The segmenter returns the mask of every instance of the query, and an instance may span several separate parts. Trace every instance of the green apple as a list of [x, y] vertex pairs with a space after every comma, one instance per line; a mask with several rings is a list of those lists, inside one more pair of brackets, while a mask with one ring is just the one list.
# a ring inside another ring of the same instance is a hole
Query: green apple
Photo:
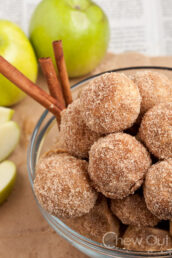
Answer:
[[57, 40], [62, 40], [63, 44], [64, 54], [67, 66], [68, 73], [70, 77], [82, 76], [88, 73], [98, 65], [104, 56], [108, 47], [109, 37], [109, 24], [106, 16], [100, 7], [95, 4], [90, 0], [43, 0], [37, 7], [31, 19], [30, 28], [30, 38], [38, 57], [46, 57], [50, 56], [54, 61], [52, 46], [52, 41]]
[[14, 163], [10, 161], [5, 161], [1, 163], [0, 164], [0, 205], [8, 197], [14, 185], [16, 177], [16, 167]]
[[15, 148], [19, 140], [20, 134], [20, 129], [17, 123], [13, 121], [10, 121], [5, 123], [0, 126], [0, 161], [1, 161], [8, 157]]
[[[4, 20], [0, 20], [0, 55], [7, 59], [11, 63], [30, 79], [35, 82], [37, 75], [37, 63], [34, 51], [29, 41], [22, 30], [16, 25], [8, 21]], [[11, 106], [19, 101], [26, 95], [8, 80], [0, 73], [0, 106]]]
[[0, 125], [1, 125], [6, 122], [10, 120], [12, 117], [14, 113], [14, 110], [13, 110], [9, 108], [4, 107], [0, 107]]

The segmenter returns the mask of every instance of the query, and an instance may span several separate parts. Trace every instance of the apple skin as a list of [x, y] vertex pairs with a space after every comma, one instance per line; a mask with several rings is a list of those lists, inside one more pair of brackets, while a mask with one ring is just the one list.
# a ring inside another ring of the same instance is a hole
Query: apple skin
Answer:
[[[22, 30], [18, 26], [11, 22], [4, 20], [0, 20], [0, 55], [6, 59], [24, 74], [31, 80], [34, 82], [36, 81], [38, 69], [37, 66], [37, 62], [35, 54], [30, 42], [29, 41]], [[20, 101], [26, 95], [8, 80], [0, 73], [0, 106], [10, 106]]]
[[64, 54], [67, 66], [68, 73], [70, 77], [83, 76], [91, 71], [100, 63], [106, 52], [108, 46], [110, 30], [109, 29], [109, 24], [106, 16], [100, 7], [99, 7], [90, 0], [43, 0], [37, 7], [31, 19], [30, 26], [30, 38], [38, 57], [46, 57], [50, 56], [55, 63], [53, 54], [52, 43], [55, 40], [62, 40], [63, 44]]

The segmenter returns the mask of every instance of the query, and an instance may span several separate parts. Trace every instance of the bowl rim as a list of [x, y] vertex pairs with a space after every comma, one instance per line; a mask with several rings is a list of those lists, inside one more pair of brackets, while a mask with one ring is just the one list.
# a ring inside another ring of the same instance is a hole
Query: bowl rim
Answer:
[[[106, 247], [102, 244], [92, 240], [84, 236], [73, 230], [58, 218], [54, 216], [47, 213], [40, 205], [34, 193], [32, 176], [34, 172], [34, 167], [33, 163], [32, 154], [34, 151], [36, 138], [42, 123], [49, 113], [49, 111], [45, 110], [37, 122], [30, 139], [27, 152], [27, 165], [28, 175], [34, 197], [39, 208], [42, 214], [46, 220], [55, 231], [63, 237], [69, 241], [69, 238], [65, 236], [66, 233], [70, 235], [70, 239], [74, 239], [71, 241], [77, 241], [79, 245], [84, 246], [87, 248], [90, 248], [90, 250], [97, 252], [102, 255], [105, 255], [109, 257], [115, 257], [112, 255], [125, 255], [123, 257], [138, 257], [169, 257], [172, 253], [172, 249], [164, 251], [136, 251], [124, 249], [116, 247], [112, 249]], [[172, 67], [160, 66], [133, 66], [129, 67], [126, 67], [115, 69], [105, 71], [88, 77], [74, 84], [71, 88], [72, 90], [93, 79], [105, 73], [118, 72], [133, 70], [157, 70], [172, 71]], [[49, 120], [44, 128], [43, 134], [55, 118], [53, 115]], [[58, 230], [54, 229], [57, 225], [54, 226], [51, 220], [53, 219], [58, 225]], [[40, 139], [42, 139], [42, 135]], [[66, 231], [63, 233], [61, 232]]]

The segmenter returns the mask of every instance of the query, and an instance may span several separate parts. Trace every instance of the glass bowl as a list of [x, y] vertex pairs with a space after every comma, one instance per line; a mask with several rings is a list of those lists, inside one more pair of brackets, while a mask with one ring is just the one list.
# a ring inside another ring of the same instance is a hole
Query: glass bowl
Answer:
[[[162, 257], [172, 257], [172, 250], [157, 252], [143, 252], [131, 251], [115, 247], [111, 249], [97, 242], [95, 242], [81, 235], [67, 226], [63, 221], [58, 218], [47, 213], [39, 204], [35, 195], [34, 195], [38, 206], [42, 214], [46, 220], [55, 231], [61, 236], [82, 252], [91, 257], [97, 257], [101, 258], [106, 257]], [[41, 154], [49, 150], [55, 143], [55, 135], [57, 135], [58, 131], [57, 125], [55, 117], [51, 115], [48, 111], [45, 111], [40, 118], [33, 132], [28, 150], [28, 156], [27, 160], [28, 164], [28, 174], [32, 189], [33, 191], [33, 183], [35, 176], [35, 167], [38, 160]], [[106, 72], [122, 72], [128, 75], [139, 70], [152, 70], [161, 72], [167, 74], [168, 78], [172, 80], [172, 68], [165, 67], [141, 66], [139, 67], [131, 67], [123, 68], [112, 70]], [[77, 92], [83, 87], [90, 81], [101, 74], [97, 74], [86, 79], [72, 86], [72, 91], [75, 99]]]

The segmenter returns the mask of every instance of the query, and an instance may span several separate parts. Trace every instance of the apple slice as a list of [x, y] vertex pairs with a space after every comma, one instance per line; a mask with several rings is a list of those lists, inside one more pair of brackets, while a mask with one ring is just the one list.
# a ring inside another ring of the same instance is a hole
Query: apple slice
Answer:
[[1, 163], [0, 164], [0, 204], [8, 197], [14, 185], [16, 177], [16, 167], [14, 163], [10, 161], [5, 161]]
[[0, 125], [8, 121], [12, 118], [14, 111], [15, 110], [9, 109], [11, 108], [0, 107]]
[[20, 135], [20, 131], [19, 127], [17, 123], [13, 121], [10, 121], [5, 123], [0, 126], [0, 161], [1, 161], [8, 157], [10, 154], [15, 148], [19, 140]]

